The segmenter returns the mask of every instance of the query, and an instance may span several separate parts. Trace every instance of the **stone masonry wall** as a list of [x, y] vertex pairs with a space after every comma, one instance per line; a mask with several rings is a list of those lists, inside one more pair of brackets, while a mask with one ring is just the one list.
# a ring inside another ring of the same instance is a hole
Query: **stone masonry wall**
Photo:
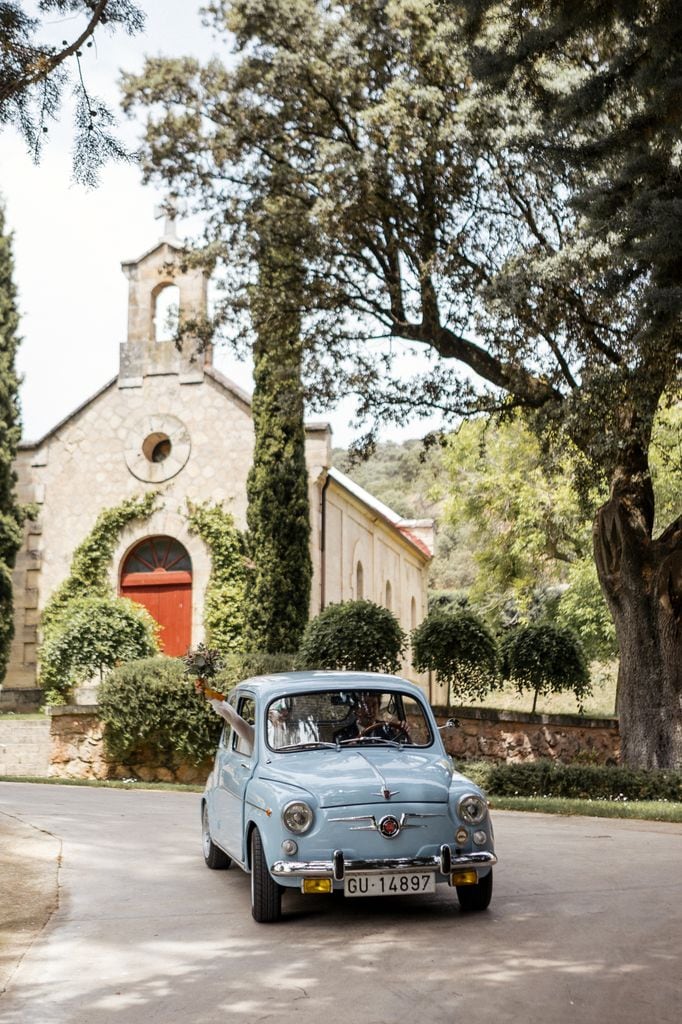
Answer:
[[[461, 709], [450, 715], [444, 708], [436, 708], [438, 724], [443, 724], [452, 716], [460, 723], [457, 727], [446, 727], [442, 733], [447, 751], [459, 761], [487, 758], [509, 762], [530, 761], [549, 758], [565, 762], [584, 760], [594, 763], [617, 763], [619, 750], [617, 721], [613, 719], [586, 719], [575, 716], [525, 715], [474, 709]], [[51, 711], [51, 752], [49, 773], [52, 777], [78, 779], [135, 779], [148, 782], [176, 782], [186, 784], [203, 784], [211, 768], [211, 760], [195, 765], [179, 762], [173, 764], [155, 765], [151, 755], [133, 763], [113, 763], [106, 757], [103, 740], [103, 727], [95, 706], [54, 707]]]
[[51, 708], [51, 751], [49, 776], [70, 779], [132, 779], [148, 782], [166, 782], [186, 784], [204, 784], [211, 768], [212, 760], [195, 765], [179, 761], [172, 764], [156, 765], [151, 755], [133, 763], [113, 762], [106, 756], [103, 737], [103, 722], [98, 718], [96, 706], [71, 706]]
[[565, 762], [582, 761], [598, 764], [614, 764], [619, 762], [620, 746], [617, 718], [592, 719], [576, 715], [545, 715], [498, 711], [490, 709], [459, 708], [450, 712], [445, 708], [434, 708], [437, 720], [442, 725], [451, 717], [459, 723], [456, 727], [446, 727], [441, 733], [448, 753], [458, 760], [492, 759], [512, 763], [549, 759]]

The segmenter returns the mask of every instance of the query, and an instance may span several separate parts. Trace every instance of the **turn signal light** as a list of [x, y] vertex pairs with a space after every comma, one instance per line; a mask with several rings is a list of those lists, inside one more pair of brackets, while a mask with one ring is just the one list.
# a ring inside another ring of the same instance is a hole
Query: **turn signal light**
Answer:
[[331, 893], [333, 888], [333, 881], [329, 878], [304, 878], [302, 881], [302, 892], [308, 894]]
[[478, 879], [477, 872], [474, 870], [462, 870], [451, 873], [451, 883], [453, 886], [478, 884]]

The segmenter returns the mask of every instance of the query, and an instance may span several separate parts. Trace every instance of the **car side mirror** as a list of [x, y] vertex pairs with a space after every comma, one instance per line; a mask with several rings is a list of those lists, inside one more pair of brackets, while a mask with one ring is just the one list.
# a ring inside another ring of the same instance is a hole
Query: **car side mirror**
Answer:
[[460, 728], [460, 720], [453, 718], [449, 718], [444, 724], [438, 727], [439, 731], [441, 731], [447, 728]]

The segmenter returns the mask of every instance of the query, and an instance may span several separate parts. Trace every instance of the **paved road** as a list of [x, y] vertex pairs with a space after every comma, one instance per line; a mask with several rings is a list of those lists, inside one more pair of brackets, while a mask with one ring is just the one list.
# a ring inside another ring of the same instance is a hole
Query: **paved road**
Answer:
[[495, 815], [499, 861], [492, 909], [484, 915], [461, 915], [454, 894], [444, 888], [432, 897], [362, 901], [286, 895], [284, 922], [273, 926], [256, 925], [250, 917], [248, 878], [238, 870], [211, 872], [204, 867], [199, 848], [198, 797], [192, 794], [0, 784], [0, 826], [36, 830], [62, 852], [58, 907], [14, 971], [0, 1005], [2, 1024], [238, 1024], [257, 1022], [316, 1024], [489, 1024], [495, 1022], [678, 1024], [682, 977], [682, 826], [502, 813]]

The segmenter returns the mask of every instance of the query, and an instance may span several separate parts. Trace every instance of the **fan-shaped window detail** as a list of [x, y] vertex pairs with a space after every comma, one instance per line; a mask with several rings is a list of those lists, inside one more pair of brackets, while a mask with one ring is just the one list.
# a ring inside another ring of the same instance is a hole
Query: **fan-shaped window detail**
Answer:
[[128, 556], [124, 564], [123, 571], [124, 575], [130, 573], [177, 572], [184, 572], [191, 573], [191, 560], [186, 550], [176, 539], [166, 536], [159, 536], [146, 539], [136, 546]]

